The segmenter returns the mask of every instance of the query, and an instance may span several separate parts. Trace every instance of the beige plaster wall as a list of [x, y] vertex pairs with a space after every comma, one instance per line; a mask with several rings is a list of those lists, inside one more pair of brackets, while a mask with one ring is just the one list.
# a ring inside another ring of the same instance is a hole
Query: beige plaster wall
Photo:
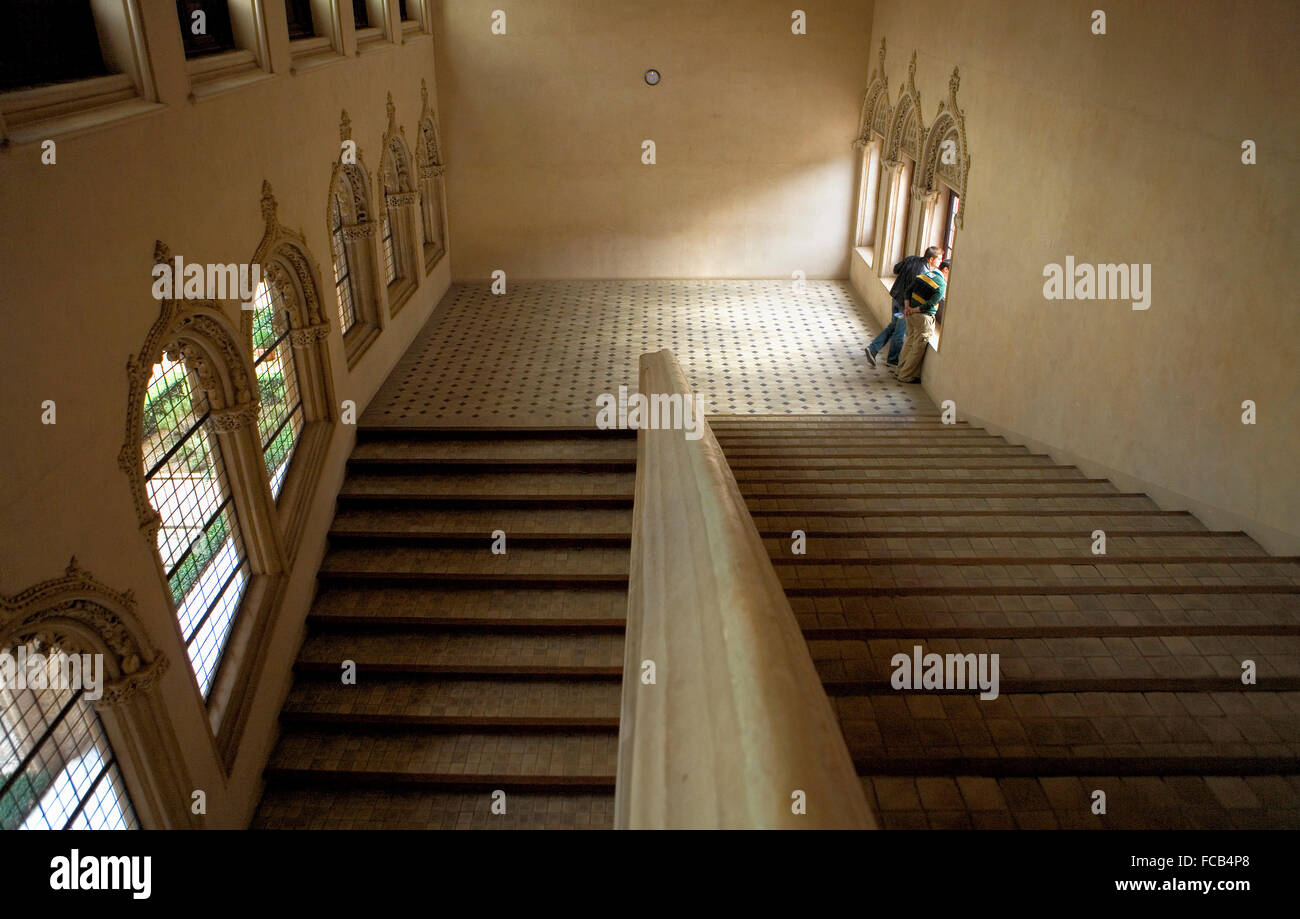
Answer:
[[[774, 0], [573, 0], [507, 5], [491, 0], [442, 0], [437, 32], [444, 145], [455, 172], [447, 192], [456, 245], [455, 279], [482, 279], [498, 268], [517, 278], [789, 278], [796, 269], [811, 277], [847, 277], [854, 171], [853, 139], [859, 98], [873, 60], [867, 50], [871, 23], [869, 0], [785, 3]], [[807, 13], [807, 35], [791, 34], [791, 12], [797, 7]], [[648, 138], [657, 144], [657, 165], [641, 164], [641, 143]], [[491, 11], [506, 10], [506, 35], [491, 35]], [[642, 77], [649, 67], [661, 71], [662, 83], [649, 88]]]
[[[1016, 0], [996, 4], [941, 0], [924, 5], [877, 0], [872, 47], [887, 37], [891, 103], [896, 100], [912, 49], [919, 49], [916, 81], [928, 126], [958, 64], [971, 158], [965, 224], [956, 239], [947, 320], [940, 351], [926, 357], [924, 386], [936, 402], [952, 398], [959, 413], [1134, 489], [1145, 489], [1169, 508], [1191, 508], [1213, 527], [1245, 528], [1274, 552], [1300, 552], [1300, 343], [1300, 309], [1288, 278], [1297, 244], [1297, 116], [1285, 98], [1296, 81], [1297, 10], [1290, 2], [1040, 2]], [[1071, 256], [1085, 263], [1150, 263], [1153, 299], [1145, 312], [1118, 301], [1050, 301], [1043, 298], [1043, 266]], [[887, 316], [887, 294], [862, 263], [851, 274], [877, 316]], [[1108, 15], [1106, 36], [1090, 34], [1091, 11], [1101, 5]], [[1241, 164], [1242, 140], [1258, 144], [1258, 165]], [[1257, 403], [1258, 424], [1242, 425], [1243, 400]]]
[[[154, 642], [172, 660], [164, 690], [194, 783], [207, 792], [209, 826], [245, 826], [259, 795], [259, 783], [311, 595], [354, 429], [341, 425], [335, 432], [286, 597], [271, 638], [268, 662], [231, 776], [222, 774], [151, 547], [138, 533], [126, 475], [117, 466], [127, 412], [127, 358], [138, 351], [161, 309], [150, 293], [153, 241], [162, 239], [189, 262], [249, 262], [264, 230], [258, 200], [263, 179], [272, 182], [282, 224], [303, 230], [324, 278], [321, 294], [332, 326], [329, 342], [334, 394], [364, 407], [449, 285], [450, 255], [440, 263], [350, 372], [344, 358], [330, 271], [325, 209], [332, 164], [339, 153], [338, 126], [341, 108], [350, 112], [354, 136], [374, 178], [385, 124], [385, 93], [391, 90], [410, 144], [416, 139], [422, 77], [434, 93], [434, 42], [427, 36], [296, 75], [289, 74], [283, 4], [266, 4], [276, 74], [269, 80], [192, 104], [174, 12], [170, 0], [148, 0], [142, 5], [163, 112], [57, 141], [57, 165], [41, 165], [39, 145], [25, 144], [0, 151], [0, 211], [5, 215], [0, 261], [0, 299], [5, 337], [0, 373], [0, 469], [0, 593], [11, 594], [63, 572], [70, 556], [113, 588], [132, 590]], [[42, 401], [56, 402], [57, 424], [41, 425]]]

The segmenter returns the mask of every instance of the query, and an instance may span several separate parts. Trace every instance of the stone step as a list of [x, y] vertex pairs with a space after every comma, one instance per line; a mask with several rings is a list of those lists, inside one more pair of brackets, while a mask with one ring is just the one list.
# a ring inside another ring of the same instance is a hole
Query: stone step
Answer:
[[494, 531], [501, 530], [507, 534], [507, 543], [519, 536], [589, 536], [630, 538], [632, 512], [630, 508], [535, 509], [525, 510], [506, 508], [482, 509], [436, 509], [425, 507], [388, 506], [384, 507], [347, 507], [339, 510], [330, 532], [331, 536], [390, 534], [424, 535], [439, 534], [489, 539]]
[[362, 729], [355, 725], [338, 726], [286, 726], [265, 772], [269, 783], [316, 782], [387, 789], [394, 785], [463, 790], [613, 790], [617, 756], [616, 732], [550, 732], [533, 734], [485, 730], [435, 731], [400, 729]]
[[1121, 691], [1146, 683], [1230, 688], [1241, 685], [1242, 661], [1254, 660], [1259, 685], [1268, 687], [1285, 680], [1300, 686], [1300, 634], [1260, 636], [1249, 635], [1056, 637], [1043, 634], [1022, 638], [993, 638], [976, 635], [921, 640], [910, 636], [865, 640], [844, 638], [808, 640], [808, 649], [829, 691], [839, 691], [838, 686], [871, 685], [889, 689], [895, 655], [904, 654], [910, 663], [918, 646], [922, 654], [955, 655], [998, 655], [1001, 687], [1004, 692], [1046, 691], [1054, 685], [1093, 686]]
[[414, 495], [447, 496], [508, 495], [554, 497], [632, 497], [636, 476], [628, 473], [594, 472], [526, 472], [429, 475], [364, 471], [350, 473], [339, 496], [380, 495]]
[[[764, 474], [773, 475], [802, 474], [813, 476], [824, 471], [844, 471], [885, 472], [903, 470], [915, 472], [919, 465], [907, 457], [866, 455], [858, 457], [823, 456], [819, 455], [811, 457], [757, 457], [728, 455], [730, 467], [738, 480], [751, 477], [761, 478]], [[1048, 455], [1026, 454], [1003, 456], [992, 454], [974, 454], [964, 456], [938, 455], [926, 458], [922, 466], [928, 474], [939, 475], [949, 470], [963, 475], [1002, 474], [1002, 470], [1057, 470], [1072, 471], [1082, 477], [1076, 466], [1057, 465]]]
[[817, 468], [788, 469], [733, 467], [732, 472], [743, 492], [759, 494], [761, 487], [772, 493], [776, 486], [807, 483], [826, 484], [898, 483], [1011, 484], [1049, 482], [1070, 485], [1086, 482], [1108, 481], [1087, 478], [1075, 467], [1040, 465], [993, 468], [988, 467], [962, 468], [945, 467], [920, 469], [910, 464], [897, 464], [893, 466], [852, 469]]
[[[966, 460], [990, 458], [1007, 459], [1042, 458], [1046, 455], [1033, 453], [1024, 445], [971, 445], [966, 442], [958, 445], [940, 439], [932, 443], [914, 443], [904, 444], [882, 440], [868, 446], [833, 444], [817, 444], [817, 455], [824, 460], [832, 459], [857, 462], [873, 460], [894, 463], [915, 459], [918, 466], [924, 466], [927, 459], [950, 459]], [[727, 459], [800, 459], [808, 453], [807, 447], [795, 444], [779, 445], [728, 444], [723, 446]]]
[[399, 437], [374, 437], [358, 442], [349, 460], [361, 464], [380, 461], [405, 461], [459, 463], [489, 463], [504, 462], [562, 464], [572, 462], [636, 462], [636, 443], [634, 438], [519, 439], [515, 438], [441, 439], [415, 439]]
[[507, 795], [505, 813], [494, 812], [491, 793], [442, 791], [412, 787], [356, 788], [300, 786], [282, 782], [281, 787], [268, 787], [252, 825], [256, 829], [450, 830], [455, 829], [613, 829], [614, 796], [611, 792], [513, 791]]
[[1300, 604], [1294, 594], [1246, 593], [1069, 593], [1037, 594], [1029, 591], [985, 595], [896, 593], [867, 596], [804, 596], [790, 599], [798, 622], [806, 629], [867, 629], [919, 635], [928, 631], [960, 629], [966, 635], [994, 629], [1039, 630], [1101, 630], [1108, 634], [1121, 634], [1121, 629], [1140, 629], [1159, 634], [1178, 634], [1198, 630], [1212, 634], [1251, 634], [1253, 630], [1282, 626], [1292, 629], [1300, 625]]
[[328, 552], [319, 572], [336, 579], [349, 573], [392, 574], [465, 574], [506, 579], [536, 575], [576, 577], [599, 575], [627, 577], [630, 552], [626, 549], [595, 547], [510, 547], [507, 536], [506, 554], [493, 554], [490, 548], [491, 540], [485, 538], [480, 548], [452, 548], [394, 545], [334, 548]]
[[625, 587], [580, 590], [434, 589], [405, 586], [353, 586], [334, 582], [319, 592], [309, 615], [309, 624], [336, 627], [349, 625], [372, 626], [399, 624], [425, 628], [449, 625], [476, 625], [484, 629], [546, 625], [597, 628], [621, 627], [627, 612], [627, 596]]
[[540, 682], [521, 679], [454, 679], [426, 676], [404, 676], [381, 680], [366, 680], [348, 686], [332, 675], [312, 679], [305, 676], [296, 680], [280, 716], [283, 723], [380, 724], [452, 728], [478, 727], [495, 729], [614, 730], [618, 729], [621, 688], [619, 680], [553, 681]]
[[924, 693], [875, 692], [831, 698], [860, 774], [925, 775], [1031, 775], [1255, 774], [1300, 773], [1300, 692], [1228, 691], [1207, 692], [1106, 692], [1006, 693], [985, 702], [972, 695]]
[[[1010, 777], [961, 774], [952, 776], [862, 776], [863, 788], [884, 829], [1255, 829], [1300, 827], [1300, 775], [1199, 776], [1189, 775], [1029, 775]], [[1105, 792], [1105, 814], [1094, 813], [1094, 791]]]
[[794, 554], [795, 541], [786, 532], [780, 539], [765, 538], [764, 543], [775, 564], [788, 564], [809, 561], [877, 564], [885, 560], [969, 559], [982, 557], [1038, 559], [1052, 557], [1072, 557], [1097, 562], [1157, 558], [1164, 561], [1174, 558], [1219, 559], [1238, 561], [1271, 559], [1254, 540], [1242, 533], [1207, 533], [1163, 533], [1136, 537], [1108, 533], [1105, 555], [1094, 555], [1091, 548], [1096, 544], [1090, 533], [1038, 535], [1003, 534], [935, 536], [909, 535], [874, 536], [806, 535], [801, 544], [802, 554]]
[[1050, 498], [1060, 496], [1079, 497], [1120, 495], [1119, 490], [1108, 480], [1061, 477], [1019, 480], [1002, 477], [984, 477], [966, 480], [957, 480], [920, 474], [913, 476], [901, 474], [894, 478], [821, 481], [789, 481], [771, 482], [748, 480], [738, 483], [747, 501], [772, 498], [794, 500], [805, 498], [853, 499], [863, 498], [885, 503], [897, 498], [928, 497], [978, 500], [984, 497]]
[[372, 674], [436, 674], [470, 676], [503, 676], [598, 679], [622, 678], [623, 634], [588, 634], [484, 633], [428, 630], [397, 627], [380, 631], [350, 632], [314, 632], [304, 641], [295, 666], [301, 672], [340, 674], [343, 660], [356, 662], [359, 683]]
[[1237, 562], [1222, 559], [1189, 561], [1096, 559], [1090, 557], [1053, 559], [1013, 558], [997, 560], [974, 559], [874, 560], [849, 564], [828, 564], [813, 560], [795, 560], [777, 565], [777, 573], [789, 593], [807, 595], [816, 588], [838, 593], [877, 589], [938, 590], [977, 588], [984, 592], [1069, 590], [1111, 592], [1217, 592], [1223, 588], [1242, 589], [1252, 592], [1300, 593], [1300, 567], [1293, 561], [1272, 559]]
[[751, 508], [751, 514], [764, 537], [787, 538], [797, 528], [810, 538], [894, 533], [915, 535], [928, 534], [941, 538], [982, 535], [1001, 532], [1019, 535], [1039, 533], [1087, 534], [1090, 541], [1093, 530], [1103, 529], [1109, 536], [1123, 532], [1150, 534], [1164, 532], [1189, 534], [1210, 532], [1192, 515], [1179, 511], [1114, 511], [1080, 514], [1069, 511], [1026, 511], [1010, 512], [985, 510], [961, 513], [915, 513], [891, 510], [877, 510], [868, 515], [860, 511], [823, 511], [810, 515], [795, 508], [756, 511]]
[[1001, 490], [976, 496], [941, 496], [897, 494], [887, 499], [883, 496], [833, 495], [746, 496], [746, 503], [751, 512], [789, 511], [811, 516], [830, 511], [840, 515], [854, 513], [865, 516], [933, 514], [956, 515], [979, 511], [999, 513], [1037, 511], [1070, 512], [1076, 514], [1102, 514], [1125, 510], [1150, 512], [1159, 511], [1158, 506], [1145, 494], [1125, 493], [1093, 494], [1070, 492], [1045, 495], [1026, 496], [1004, 485]]

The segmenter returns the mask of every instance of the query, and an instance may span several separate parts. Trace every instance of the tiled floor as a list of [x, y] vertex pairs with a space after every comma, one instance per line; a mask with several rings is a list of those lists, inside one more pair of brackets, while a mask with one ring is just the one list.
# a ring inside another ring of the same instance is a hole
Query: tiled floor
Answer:
[[364, 423], [424, 426], [585, 426], [594, 423], [597, 396], [626, 385], [635, 392], [640, 354], [667, 348], [675, 354], [708, 413], [907, 414], [935, 409], [919, 386], [898, 384], [882, 366], [872, 369], [862, 350], [879, 329], [846, 281], [806, 281], [801, 290], [788, 281], [644, 281], [515, 282], [504, 295], [492, 295], [487, 284], [453, 285], [365, 413]]

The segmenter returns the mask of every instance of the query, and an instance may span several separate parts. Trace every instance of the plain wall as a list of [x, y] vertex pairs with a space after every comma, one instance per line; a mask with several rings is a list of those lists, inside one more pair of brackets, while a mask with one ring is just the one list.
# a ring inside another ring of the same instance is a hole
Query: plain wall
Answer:
[[[1106, 36], [1091, 34], [1092, 2], [913, 3], [881, 0], [875, 4], [873, 46], [887, 38], [890, 102], [896, 102], [913, 48], [918, 50], [917, 82], [927, 128], [957, 64], [971, 160], [964, 225], [956, 237], [949, 300], [940, 350], [927, 355], [922, 384], [936, 403], [953, 399], [960, 415], [1114, 480], [1123, 488], [1146, 491], [1167, 507], [1193, 509], [1210, 527], [1244, 528], [1273, 552], [1300, 553], [1300, 312], [1290, 276], [1297, 245], [1297, 118], [1290, 100], [1297, 77], [1297, 9], [1292, 2], [1108, 2]], [[1133, 310], [1129, 301], [1045, 300], [1043, 267], [1069, 255], [1079, 263], [1150, 263], [1153, 295], [1148, 311]], [[852, 279], [879, 319], [888, 316], [888, 293], [855, 253]], [[1242, 165], [1242, 140], [1257, 142], [1258, 165]], [[1242, 424], [1243, 400], [1257, 403], [1257, 425]]]
[[[517, 278], [788, 278], [798, 269], [810, 278], [847, 278], [855, 167], [853, 143], [861, 91], [871, 68], [869, 0], [783, 3], [772, 0], [574, 0], [506, 5], [492, 0], [443, 0], [436, 24], [444, 146], [456, 172], [448, 191], [450, 220], [456, 235], [455, 280], [482, 280], [498, 268]], [[807, 13], [807, 35], [793, 35], [791, 14], [796, 7]], [[506, 11], [506, 35], [491, 34], [492, 10]], [[641, 164], [642, 141], [655, 141], [657, 164]], [[660, 85], [645, 85], [644, 71], [660, 70]]]
[[[0, 304], [6, 329], [0, 399], [0, 593], [12, 594], [62, 573], [71, 556], [111, 588], [134, 591], [139, 617], [170, 662], [163, 689], [191, 776], [207, 794], [209, 826], [244, 827], [251, 816], [302, 631], [354, 428], [342, 425], [335, 431], [284, 601], [271, 635], [267, 662], [231, 776], [223, 777], [153, 549], [139, 532], [127, 477], [117, 465], [127, 420], [127, 359], [138, 352], [161, 310], [151, 294], [154, 242], [160, 238], [188, 262], [249, 262], [264, 232], [259, 199], [264, 178], [273, 185], [281, 224], [303, 231], [322, 275], [320, 296], [332, 330], [328, 338], [334, 395], [363, 409], [449, 286], [450, 254], [422, 281], [416, 293], [349, 372], [340, 339], [326, 222], [328, 187], [339, 144], [340, 110], [347, 108], [362, 156], [374, 179], [386, 122], [385, 95], [390, 90], [414, 154], [422, 79], [434, 94], [434, 43], [430, 37], [294, 75], [284, 71], [263, 82], [191, 104], [173, 2], [146, 0], [145, 21], [164, 110], [143, 119], [57, 140], [57, 165], [41, 165], [39, 143], [0, 150], [0, 208], [6, 216], [0, 259]], [[56, 401], [57, 424], [40, 423], [44, 400]], [[283, 6], [268, 5], [284, 35]], [[227, 314], [238, 323], [238, 303], [227, 303]]]

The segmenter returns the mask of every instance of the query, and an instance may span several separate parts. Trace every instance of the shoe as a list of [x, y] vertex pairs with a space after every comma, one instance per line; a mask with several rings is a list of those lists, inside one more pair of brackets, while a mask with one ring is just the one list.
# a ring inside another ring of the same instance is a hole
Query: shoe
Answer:
[[868, 361], [873, 368], [877, 366], [875, 358], [869, 346], [865, 350], [866, 356]]
[[898, 361], [887, 361], [885, 366], [896, 368], [898, 367]]
[[921, 384], [921, 378], [912, 378], [914, 379], [904, 380], [900, 379], [899, 382], [907, 384]]

